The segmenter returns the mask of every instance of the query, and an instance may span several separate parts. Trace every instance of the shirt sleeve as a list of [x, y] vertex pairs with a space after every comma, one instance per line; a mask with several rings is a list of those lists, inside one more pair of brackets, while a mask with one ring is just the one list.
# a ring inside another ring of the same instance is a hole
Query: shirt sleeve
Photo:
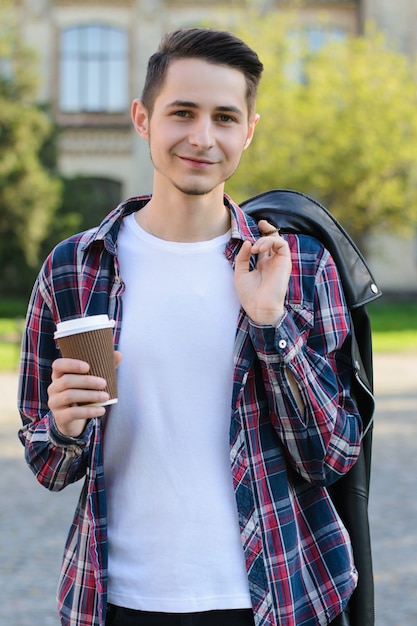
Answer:
[[[350, 358], [351, 329], [349, 312], [347, 308], [338, 271], [332, 257], [321, 245], [321, 251], [314, 274], [311, 270], [311, 262], [303, 261], [303, 257], [298, 253], [293, 260], [293, 272], [284, 316], [276, 327], [257, 325], [251, 322], [250, 334], [261, 365], [273, 425], [287, 451], [289, 461], [306, 480], [319, 485], [329, 485], [354, 466], [359, 453], [362, 427], [359, 413], [350, 392], [352, 369]], [[291, 372], [303, 404], [300, 411], [289, 382], [288, 370]]]
[[61, 355], [54, 341], [55, 322], [51, 309], [51, 300], [44, 267], [35, 284], [29, 304], [22, 344], [18, 396], [18, 405], [22, 421], [22, 427], [19, 431], [19, 437], [25, 448], [25, 459], [40, 483], [52, 491], [59, 491], [67, 485], [79, 479], [85, 474], [92, 427], [91, 421], [80, 438], [74, 439], [64, 436], [58, 431], [52, 414], [49, 410], [47, 389], [51, 382], [52, 362]]

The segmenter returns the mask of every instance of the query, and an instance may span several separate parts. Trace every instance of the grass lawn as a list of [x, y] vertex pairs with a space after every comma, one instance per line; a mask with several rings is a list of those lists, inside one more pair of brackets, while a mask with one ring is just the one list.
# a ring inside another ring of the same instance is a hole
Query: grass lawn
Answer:
[[[382, 352], [386, 353], [393, 352], [417, 352], [417, 303], [383, 303], [379, 301], [371, 304], [368, 308], [371, 319], [373, 335], [373, 349], [375, 353]], [[20, 346], [20, 333], [23, 322], [20, 307], [17, 312], [17, 317], [13, 318], [5, 316], [0, 318], [0, 371], [16, 371], [18, 366]]]
[[0, 371], [16, 371], [19, 363], [20, 351], [20, 340], [23, 323], [23, 318], [8, 318], [0, 319]]
[[372, 304], [368, 307], [372, 325], [373, 345], [373, 349], [375, 353], [382, 352], [417, 352], [417, 303], [408, 302], [404, 303], [381, 303], [380, 301]]
[[18, 370], [19, 358], [20, 354], [19, 346], [9, 343], [0, 342], [0, 372], [9, 372]]

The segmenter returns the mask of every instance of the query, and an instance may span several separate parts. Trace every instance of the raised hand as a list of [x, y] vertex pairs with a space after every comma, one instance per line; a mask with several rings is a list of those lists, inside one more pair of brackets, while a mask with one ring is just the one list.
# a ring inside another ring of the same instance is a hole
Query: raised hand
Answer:
[[[291, 260], [290, 253], [287, 243], [278, 233], [277, 229], [265, 220], [261, 220], [258, 225], [263, 235], [252, 245], [248, 240], [244, 242], [236, 258], [234, 279], [236, 291], [242, 307], [254, 323], [276, 326], [284, 312], [284, 302], [291, 270]], [[252, 254], [258, 254], [257, 264], [255, 270], [249, 271], [249, 262]]]

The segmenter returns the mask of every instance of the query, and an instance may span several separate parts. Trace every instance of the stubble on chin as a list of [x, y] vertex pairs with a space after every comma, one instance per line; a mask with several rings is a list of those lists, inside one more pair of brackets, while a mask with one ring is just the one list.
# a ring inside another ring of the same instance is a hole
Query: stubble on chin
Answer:
[[[187, 196], [201, 196], [209, 194], [213, 190], [210, 188], [204, 188], [193, 186], [189, 186], [183, 185], [179, 183], [174, 180], [170, 179], [171, 183], [176, 189], [182, 193]], [[154, 160], [152, 157], [152, 152], [153, 151], [149, 150], [149, 154], [151, 162], [155, 170], [158, 171], [158, 169], [155, 164]]]
[[179, 191], [185, 195], [190, 196], [201, 196], [206, 195], [210, 193], [211, 189], [205, 189], [194, 187], [184, 187], [178, 184], [174, 184], [175, 188]]

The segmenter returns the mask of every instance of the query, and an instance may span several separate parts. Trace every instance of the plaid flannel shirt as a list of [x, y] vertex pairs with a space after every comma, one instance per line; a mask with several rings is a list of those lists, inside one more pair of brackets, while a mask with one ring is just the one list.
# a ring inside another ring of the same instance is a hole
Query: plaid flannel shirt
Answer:
[[[234, 381], [230, 431], [230, 458], [242, 539], [256, 626], [312, 626], [328, 624], [344, 608], [358, 581], [348, 537], [325, 488], [354, 465], [360, 448], [361, 421], [350, 393], [350, 323], [337, 270], [330, 255], [317, 240], [307, 236], [287, 235], [293, 263], [284, 315], [277, 327], [255, 325], [242, 309], [236, 333]], [[84, 477], [84, 484], [65, 548], [57, 600], [63, 626], [104, 626], [106, 610], [107, 559], [106, 499], [102, 457], [102, 422], [93, 418], [79, 439], [71, 439], [60, 434], [47, 405], [47, 390], [51, 377], [51, 363], [60, 356], [53, 335], [57, 322], [77, 316], [107, 313], [116, 320], [115, 343], [117, 347], [122, 320], [121, 307], [123, 284], [117, 261], [117, 236], [122, 217], [145, 206], [149, 196], [130, 199], [111, 212], [98, 228], [75, 236], [58, 245], [44, 263], [31, 296], [23, 341], [19, 393], [19, 404], [23, 425], [18, 435], [25, 447], [26, 460], [40, 483], [55, 492]], [[224, 252], [232, 265], [243, 239], [254, 240], [260, 235], [256, 223], [225, 195], [232, 219], [232, 236]], [[288, 381], [287, 370], [291, 371], [305, 407], [301, 415]]]

